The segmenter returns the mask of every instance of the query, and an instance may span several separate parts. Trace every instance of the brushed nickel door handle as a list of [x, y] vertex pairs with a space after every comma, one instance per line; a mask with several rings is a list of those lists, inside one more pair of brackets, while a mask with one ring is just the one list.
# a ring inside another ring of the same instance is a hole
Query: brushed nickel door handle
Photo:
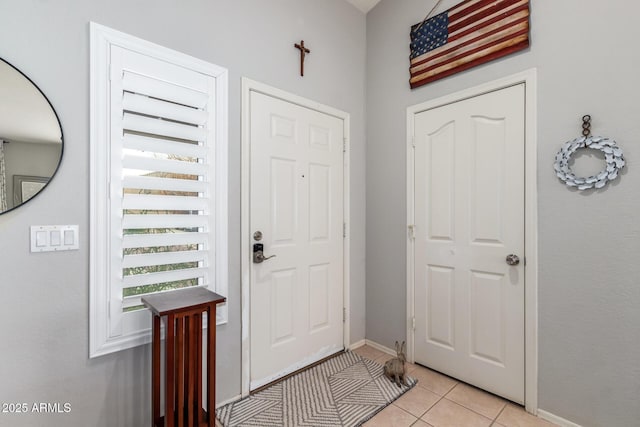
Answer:
[[277, 256], [275, 254], [270, 256], [264, 256], [264, 255], [263, 251], [255, 251], [253, 255], [253, 262], [256, 263], [261, 263], [272, 258]]
[[517, 255], [513, 254], [510, 254], [506, 256], [506, 263], [511, 266], [515, 266], [519, 264], [520, 263], [520, 259]]

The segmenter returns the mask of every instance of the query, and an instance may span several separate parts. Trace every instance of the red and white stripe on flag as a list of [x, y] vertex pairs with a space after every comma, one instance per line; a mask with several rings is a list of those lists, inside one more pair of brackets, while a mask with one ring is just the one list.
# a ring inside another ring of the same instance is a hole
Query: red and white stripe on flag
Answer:
[[410, 82], [411, 88], [417, 87], [529, 47], [529, 0], [467, 0], [446, 11], [429, 19], [423, 23], [412, 26], [411, 31]]

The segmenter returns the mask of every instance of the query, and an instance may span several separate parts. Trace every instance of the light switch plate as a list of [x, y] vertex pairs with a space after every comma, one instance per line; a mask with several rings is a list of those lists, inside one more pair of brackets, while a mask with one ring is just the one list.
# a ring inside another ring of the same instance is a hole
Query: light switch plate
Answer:
[[79, 225], [44, 225], [40, 226], [30, 226], [31, 252], [66, 251], [79, 249]]

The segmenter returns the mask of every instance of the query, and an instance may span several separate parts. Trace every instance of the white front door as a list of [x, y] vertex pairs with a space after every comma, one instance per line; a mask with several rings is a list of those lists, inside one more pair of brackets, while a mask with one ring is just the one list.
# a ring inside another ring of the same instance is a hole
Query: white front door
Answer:
[[252, 390], [343, 349], [343, 120], [332, 116], [260, 93], [250, 91], [250, 236], [252, 249], [263, 249], [264, 257], [273, 257], [252, 264], [250, 275], [250, 386]]
[[[519, 403], [524, 403], [524, 294], [524, 182], [525, 170], [524, 83], [422, 112], [415, 115], [415, 198], [414, 308], [415, 312], [414, 359], [419, 363]], [[518, 265], [509, 265], [506, 258], [513, 254], [521, 258]]]

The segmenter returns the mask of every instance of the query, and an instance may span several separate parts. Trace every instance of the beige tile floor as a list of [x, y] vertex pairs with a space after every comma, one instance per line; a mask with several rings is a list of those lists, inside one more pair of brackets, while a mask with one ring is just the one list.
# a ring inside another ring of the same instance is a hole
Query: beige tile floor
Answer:
[[[439, 373], [417, 365], [408, 364], [408, 374], [418, 379], [418, 384], [366, 423], [365, 427], [514, 427], [550, 427], [555, 425], [546, 421], [526, 413], [523, 408], [493, 395]], [[362, 356], [381, 363], [386, 362], [391, 356], [369, 346], [363, 346], [353, 351]]]

